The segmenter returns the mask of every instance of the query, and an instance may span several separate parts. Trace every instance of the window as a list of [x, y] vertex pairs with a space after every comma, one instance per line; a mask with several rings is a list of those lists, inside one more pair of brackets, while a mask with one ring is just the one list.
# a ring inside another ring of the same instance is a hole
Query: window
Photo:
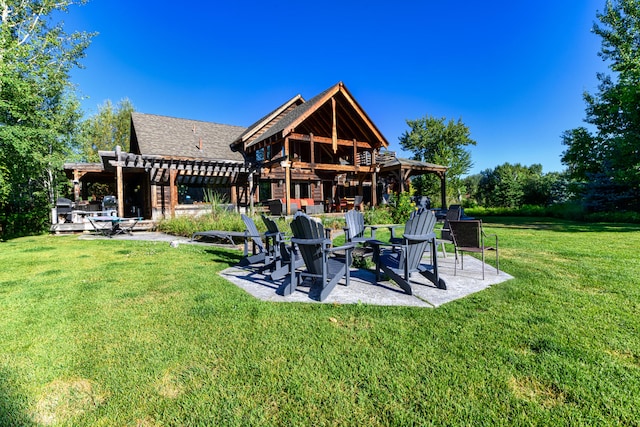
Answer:
[[268, 200], [272, 198], [271, 186], [271, 182], [269, 181], [262, 180], [258, 182], [259, 199], [260, 201], [264, 201]]
[[307, 181], [291, 181], [291, 197], [300, 199], [301, 198], [311, 198], [310, 193], [311, 195], [310, 188], [310, 183]]
[[210, 186], [198, 185], [178, 184], [178, 204], [210, 203], [213, 200], [224, 203], [228, 203], [230, 199], [230, 188], [212, 187]]

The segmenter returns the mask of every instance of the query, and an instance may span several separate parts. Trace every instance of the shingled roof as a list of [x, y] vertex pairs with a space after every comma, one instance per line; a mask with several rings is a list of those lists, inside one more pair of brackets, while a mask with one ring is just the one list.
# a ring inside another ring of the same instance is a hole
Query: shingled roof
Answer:
[[138, 113], [133, 112], [131, 118], [132, 122], [131, 151], [136, 154], [149, 155], [177, 158], [188, 158], [214, 160], [229, 160], [244, 161], [241, 153], [231, 151], [230, 144], [247, 129], [243, 127], [201, 121]]
[[334, 90], [335, 86], [332, 86], [314, 97], [308, 101], [299, 105], [266, 132], [252, 143], [257, 143], [274, 135], [284, 130], [306, 113], [311, 109], [315, 107], [318, 101]]
[[232, 143], [232, 148], [234, 151], [246, 149], [245, 148], [244, 144], [253, 139], [259, 138], [261, 134], [263, 134], [268, 131], [271, 125], [278, 122], [280, 117], [287, 115], [287, 112], [295, 108], [301, 104], [304, 104], [305, 100], [300, 94], [298, 94], [251, 125]]

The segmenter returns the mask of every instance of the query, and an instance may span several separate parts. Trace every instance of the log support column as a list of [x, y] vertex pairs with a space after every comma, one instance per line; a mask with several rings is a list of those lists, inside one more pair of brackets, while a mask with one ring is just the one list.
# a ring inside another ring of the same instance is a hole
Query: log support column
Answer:
[[178, 187], [176, 182], [178, 174], [178, 170], [174, 169], [170, 169], [169, 179], [170, 195], [170, 218], [175, 218], [175, 213], [176, 207], [178, 203]]
[[116, 146], [115, 152], [116, 154], [116, 170], [117, 206], [117, 212], [119, 217], [124, 217], [124, 192], [123, 171], [121, 159], [121, 150], [120, 146]]

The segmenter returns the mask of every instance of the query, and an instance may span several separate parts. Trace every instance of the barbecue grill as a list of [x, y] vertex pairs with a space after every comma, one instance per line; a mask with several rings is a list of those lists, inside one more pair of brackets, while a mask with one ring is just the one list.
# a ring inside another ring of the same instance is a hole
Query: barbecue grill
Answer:
[[65, 198], [61, 197], [56, 200], [56, 211], [58, 219], [58, 222], [63, 223], [71, 220], [71, 213], [74, 208], [74, 203], [72, 200]]
[[113, 216], [117, 216], [117, 200], [116, 196], [108, 195], [103, 197], [102, 204], [102, 210], [104, 215]]

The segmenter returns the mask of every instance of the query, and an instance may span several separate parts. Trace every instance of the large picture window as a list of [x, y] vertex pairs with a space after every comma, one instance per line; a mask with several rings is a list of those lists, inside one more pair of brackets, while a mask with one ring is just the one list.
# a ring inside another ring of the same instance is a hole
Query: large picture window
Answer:
[[199, 185], [178, 184], [178, 204], [210, 203], [214, 200], [224, 203], [228, 203], [230, 199], [230, 187], [218, 187]]

